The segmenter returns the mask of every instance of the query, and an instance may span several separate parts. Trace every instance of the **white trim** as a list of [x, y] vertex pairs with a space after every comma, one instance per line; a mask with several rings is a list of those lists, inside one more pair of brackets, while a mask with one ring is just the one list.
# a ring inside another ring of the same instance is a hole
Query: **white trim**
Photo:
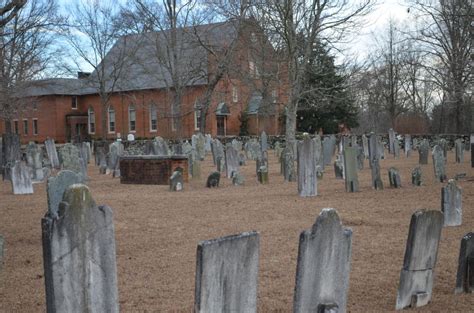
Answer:
[[[131, 104], [128, 107], [128, 123], [129, 133], [135, 133], [137, 128], [137, 124], [136, 111], [135, 105]], [[134, 113], [134, 118], [133, 122], [135, 123], [133, 131], [131, 128], [131, 122], [132, 124], [131, 115], [131, 111], [135, 112]]]
[[199, 109], [194, 111], [194, 126], [195, 130], [200, 130], [200, 127], [198, 127], [198, 112], [199, 114], [199, 119], [202, 112]]
[[[94, 107], [89, 107], [88, 110], [88, 134], [95, 134], [96, 124], [95, 112], [93, 108]], [[94, 126], [94, 130], [92, 133], [91, 128], [91, 121], [90, 116], [91, 110], [93, 115], [94, 120], [93, 122]]]
[[[77, 96], [72, 96], [71, 101], [71, 109], [74, 110], [78, 110], [78, 100]], [[75, 107], [73, 106], [72, 105], [72, 99], [75, 99]]]
[[[39, 129], [38, 118], [34, 118], [32, 119], [33, 123], [32, 121], [33, 129], [32, 127], [33, 136], [37, 136], [39, 132], [38, 129]], [[36, 133], [35, 130], [35, 120], [36, 122]]]
[[[158, 129], [158, 112], [156, 104], [151, 103], [149, 107], [149, 132], [152, 133], [156, 133]], [[153, 108], [155, 110], [156, 128], [157, 129], [152, 129], [152, 112]]]
[[[28, 135], [29, 133], [29, 128], [28, 130], [29, 126], [28, 120], [27, 118], [23, 118], [22, 121], [23, 121], [22, 125], [23, 123], [22, 127], [23, 125], [23, 135]], [[26, 132], [25, 129], [25, 120], [26, 122]]]
[[[107, 108], [107, 117], [108, 127], [107, 125], [108, 130], [108, 134], [114, 134], [116, 131], [116, 121], [115, 110], [112, 106], [109, 106], [108, 110]], [[110, 128], [111, 123], [110, 118], [110, 112], [111, 108], [113, 110], [114, 122], [113, 120], [114, 125], [114, 129], [113, 132]]]

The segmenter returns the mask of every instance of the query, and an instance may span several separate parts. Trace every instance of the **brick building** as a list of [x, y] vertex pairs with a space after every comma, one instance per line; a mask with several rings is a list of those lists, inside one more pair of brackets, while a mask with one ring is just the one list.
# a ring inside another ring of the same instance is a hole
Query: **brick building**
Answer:
[[[177, 72], [181, 75], [176, 81], [169, 66], [169, 51], [165, 48], [169, 32], [156, 32], [120, 37], [96, 70], [90, 74], [82, 73], [75, 79], [60, 78], [32, 81], [22, 94], [25, 106], [12, 121], [0, 121], [0, 131], [5, 132], [7, 128], [19, 134], [23, 143], [30, 141], [42, 142], [49, 137], [60, 143], [74, 139], [126, 138], [128, 134], [134, 134], [135, 138], [152, 138], [158, 136], [166, 138], [188, 138], [200, 129], [204, 95], [212, 91], [207, 112], [205, 132], [215, 136], [237, 136], [241, 130], [241, 116], [244, 112], [248, 119], [247, 130], [249, 134], [257, 134], [264, 130], [270, 135], [282, 133], [280, 117], [286, 97], [281, 78], [281, 67], [275, 61], [273, 48], [254, 23], [229, 21], [178, 30], [177, 36], [179, 65]], [[216, 68], [221, 65], [225, 54], [229, 59], [228, 68], [212, 89], [210, 85], [217, 74]], [[173, 105], [174, 96], [179, 92], [180, 97], [179, 106]], [[106, 107], [101, 100], [105, 94], [108, 98]], [[269, 75], [264, 75], [267, 71], [278, 68]], [[105, 115], [105, 129], [101, 126]], [[175, 86], [174, 82], [179, 82], [180, 89]]]

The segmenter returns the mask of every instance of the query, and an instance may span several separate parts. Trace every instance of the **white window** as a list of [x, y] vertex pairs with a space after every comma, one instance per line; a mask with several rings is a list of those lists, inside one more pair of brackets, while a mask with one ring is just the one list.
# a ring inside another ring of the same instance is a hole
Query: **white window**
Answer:
[[278, 94], [276, 89], [275, 88], [272, 92], [272, 99], [273, 103], [276, 103], [277, 102]]
[[200, 109], [196, 109], [194, 112], [194, 118], [195, 130], [200, 130], [201, 124], [201, 111]]
[[77, 96], [72, 96], [71, 101], [71, 108], [73, 109], [77, 109]]
[[131, 132], [135, 132], [136, 130], [136, 113], [135, 106], [133, 105], [129, 105], [129, 131]]
[[27, 135], [28, 133], [28, 121], [29, 120], [25, 119], [23, 121], [23, 131], [24, 135]]
[[33, 135], [38, 135], [38, 120], [39, 119], [35, 118], [33, 120]]
[[238, 102], [238, 91], [236, 86], [232, 86], [232, 101], [234, 102]]
[[89, 134], [95, 134], [95, 113], [92, 107], [91, 106], [88, 110], [88, 130]]
[[110, 133], [114, 133], [115, 131], [115, 111], [113, 107], [109, 107], [108, 112], [108, 132]]
[[157, 130], [157, 108], [155, 104], [151, 104], [150, 107], [150, 132], [156, 132]]

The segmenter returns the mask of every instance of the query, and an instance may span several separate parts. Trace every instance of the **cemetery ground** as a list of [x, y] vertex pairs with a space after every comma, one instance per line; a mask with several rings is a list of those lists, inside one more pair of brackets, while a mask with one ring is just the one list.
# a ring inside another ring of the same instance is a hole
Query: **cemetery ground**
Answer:
[[[269, 185], [259, 185], [256, 180], [254, 160], [240, 168], [245, 178], [245, 186], [234, 186], [222, 175], [219, 189], [205, 189], [205, 179], [215, 169], [210, 154], [202, 164], [202, 177], [184, 185], [184, 192], [170, 192], [168, 186], [144, 185], [126, 185], [108, 175], [99, 175], [99, 167], [89, 164], [89, 186], [96, 203], [109, 205], [114, 211], [120, 305], [121, 312], [191, 312], [193, 307], [196, 253], [198, 241], [254, 230], [261, 232], [258, 296], [258, 312], [290, 312], [292, 309], [299, 235], [302, 230], [310, 228], [323, 208], [331, 207], [337, 210], [344, 226], [353, 228], [353, 240], [348, 305], [348, 312], [379, 312], [394, 311], [400, 272], [412, 213], [421, 208], [440, 209], [442, 183], [435, 182], [431, 156], [428, 165], [422, 165], [424, 186], [418, 187], [411, 186], [411, 171], [418, 163], [418, 152], [413, 152], [411, 157], [395, 159], [386, 152], [386, 159], [381, 161], [381, 174], [385, 189], [378, 191], [371, 188], [371, 175], [367, 160], [359, 174], [360, 191], [355, 193], [345, 192], [344, 181], [335, 179], [333, 166], [327, 166], [323, 179], [318, 181], [318, 196], [307, 198], [298, 197], [296, 182], [284, 182], [274, 151], [269, 151]], [[5, 263], [0, 274], [0, 312], [45, 312], [44, 280], [40, 221], [47, 209], [45, 183], [34, 184], [35, 195], [12, 195], [10, 182], [0, 182], [0, 232], [5, 238]], [[464, 171], [468, 176], [458, 181], [463, 190], [463, 226], [443, 228], [436, 267], [432, 303], [416, 310], [420, 312], [474, 312], [474, 298], [472, 294], [454, 295], [454, 289], [461, 236], [474, 229], [474, 172], [470, 165], [469, 152], [461, 165], [454, 162], [454, 152], [449, 152], [447, 168], [448, 179]], [[402, 189], [389, 188], [387, 171], [393, 165], [400, 170]]]

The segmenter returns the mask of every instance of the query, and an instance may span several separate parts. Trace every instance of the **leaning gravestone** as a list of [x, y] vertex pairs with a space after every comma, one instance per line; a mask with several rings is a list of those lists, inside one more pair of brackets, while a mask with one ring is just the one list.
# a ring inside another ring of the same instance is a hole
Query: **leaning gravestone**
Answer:
[[21, 149], [19, 135], [15, 134], [8, 133], [2, 135], [2, 160], [3, 164], [1, 164], [2, 168], [2, 174], [4, 180], [11, 180], [11, 172], [17, 161], [20, 161], [21, 157]]
[[462, 188], [458, 187], [456, 181], [451, 178], [448, 182], [447, 186], [442, 187], [441, 211], [443, 212], [444, 216], [444, 226], [460, 226], [462, 223]]
[[297, 146], [297, 162], [298, 184], [298, 192], [300, 196], [304, 197], [313, 196], [317, 196], [317, 182], [316, 169], [317, 163], [315, 146], [316, 142], [307, 135], [306, 135], [302, 141], [298, 141]]
[[380, 169], [379, 160], [376, 158], [372, 160], [371, 172], [372, 180], [372, 187], [377, 190], [383, 190], [383, 182], [381, 178], [380, 171]]
[[412, 185], [415, 186], [421, 186], [422, 184], [422, 170], [420, 166], [416, 166], [412, 171]]
[[40, 148], [33, 142], [30, 142], [27, 147], [26, 152], [28, 166], [31, 168], [32, 172], [32, 180], [38, 182], [43, 180], [44, 178], [44, 174], [42, 164], [42, 152]]
[[53, 139], [48, 138], [44, 143], [46, 148], [47, 154], [51, 164], [52, 168], [58, 169], [60, 168], [60, 164], [58, 156], [58, 153], [56, 149], [55, 143]]
[[458, 264], [458, 268], [456, 278], [456, 285], [455, 292], [456, 294], [465, 293], [470, 293], [474, 292], [474, 233], [470, 232], [463, 237], [461, 241], [460, 251], [459, 255]]
[[106, 206], [97, 207], [86, 185], [76, 184], [69, 187], [65, 192], [60, 207], [58, 216], [52, 216], [48, 211], [42, 220], [43, 250], [45, 277], [47, 312], [119, 312], [118, 295], [116, 272], [116, 261], [114, 231], [112, 209]]
[[429, 149], [430, 147], [428, 142], [425, 138], [421, 143], [418, 150], [419, 154], [419, 164], [428, 164], [428, 159]]
[[401, 186], [401, 181], [398, 169], [394, 168], [396, 167], [391, 167], [388, 172], [390, 187], [396, 188], [400, 188]]
[[443, 214], [439, 211], [433, 211], [419, 210], [412, 215], [409, 230], [403, 265], [400, 276], [400, 280], [396, 303], [396, 309], [399, 310], [409, 307], [419, 307], [428, 304], [431, 299], [432, 293], [434, 273], [433, 272], [436, 264], [438, 248], [443, 222]]
[[432, 154], [435, 177], [436, 181], [443, 182], [446, 180], [445, 160], [442, 148], [440, 146], [436, 145], [433, 149]]
[[182, 173], [181, 171], [174, 171], [169, 180], [170, 190], [173, 191], [179, 191], [183, 190], [184, 183]]
[[461, 139], [457, 139], [456, 141], [455, 139], [455, 157], [456, 163], [463, 163], [464, 161], [464, 145]]
[[345, 188], [347, 192], [355, 192], [359, 191], [359, 185], [357, 172], [358, 168], [357, 163], [357, 147], [346, 147], [343, 152], [344, 156]]
[[248, 313], [257, 312], [257, 296], [258, 274], [259, 252], [259, 234], [256, 232], [249, 232], [207, 241], [202, 241], [198, 244], [197, 253], [196, 278], [195, 285], [195, 312], [243, 312]]
[[311, 229], [302, 232], [299, 241], [293, 311], [298, 312], [337, 312], [342, 313], [346, 312], [351, 258], [352, 234], [351, 230], [342, 226], [336, 210], [327, 208], [322, 210]]
[[13, 194], [17, 195], [24, 194], [33, 194], [33, 187], [28, 167], [21, 161], [17, 161], [11, 171], [11, 179]]
[[225, 151], [226, 175], [227, 178], [231, 178], [232, 172], [234, 171], [239, 172], [239, 160], [238, 153], [232, 146], [228, 146]]
[[63, 170], [58, 173], [56, 177], [52, 177], [48, 178], [47, 183], [47, 195], [48, 211], [51, 217], [56, 217], [58, 214], [59, 205], [63, 198], [64, 193], [66, 189], [75, 184], [83, 183], [84, 179], [81, 175], [77, 174], [72, 171], [67, 170]]

